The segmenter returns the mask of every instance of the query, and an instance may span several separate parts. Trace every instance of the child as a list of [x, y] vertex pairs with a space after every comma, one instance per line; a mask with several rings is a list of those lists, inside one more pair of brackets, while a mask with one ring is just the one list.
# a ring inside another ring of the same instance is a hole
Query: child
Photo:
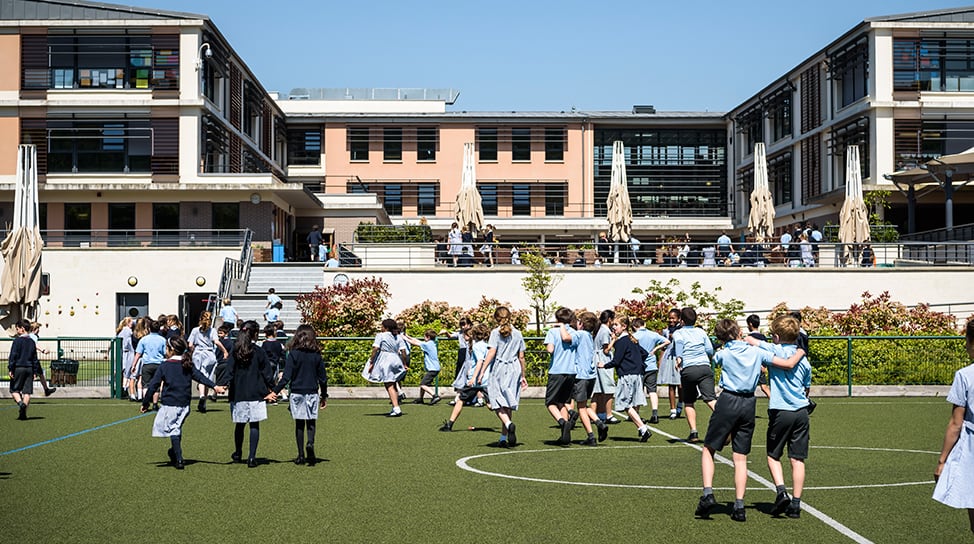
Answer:
[[572, 427], [575, 423], [568, 413], [568, 404], [571, 400], [576, 372], [575, 363], [575, 350], [570, 342], [563, 342], [561, 329], [566, 329], [570, 334], [576, 331], [571, 326], [575, 319], [573, 311], [562, 306], [555, 313], [555, 317], [560, 326], [551, 328], [547, 333], [544, 342], [545, 348], [551, 356], [545, 398], [545, 404], [551, 416], [558, 424], [561, 430], [561, 434], [558, 443], [562, 445], [569, 445]]
[[596, 381], [594, 386], [592, 399], [594, 404], [597, 418], [606, 423], [619, 423], [618, 419], [611, 415], [613, 398], [615, 393], [616, 384], [613, 370], [601, 367], [597, 364], [611, 362], [611, 356], [608, 349], [612, 339], [611, 323], [615, 318], [615, 310], [603, 310], [599, 316], [600, 325], [594, 339], [596, 362]]
[[140, 410], [142, 414], [148, 410], [150, 397], [165, 383], [160, 399], [162, 405], [156, 415], [152, 430], [152, 437], [169, 437], [172, 445], [167, 452], [171, 464], [178, 470], [184, 470], [184, 463], [181, 442], [182, 427], [190, 412], [190, 402], [192, 395], [192, 380], [198, 381], [202, 387], [212, 387], [219, 392], [223, 392], [224, 387], [218, 387], [194, 365], [185, 339], [178, 337], [167, 340], [167, 358], [159, 367], [147, 388], [147, 394], [143, 400]]
[[703, 495], [698, 503], [695, 514], [705, 518], [709, 517], [709, 510], [717, 504], [713, 494], [713, 479], [715, 471], [714, 455], [716, 451], [721, 451], [729, 439], [732, 444], [736, 498], [730, 519], [740, 522], [746, 521], [743, 498], [746, 491], [747, 473], [747, 456], [750, 452], [755, 422], [755, 401], [754, 392], [763, 365], [785, 361], [775, 357], [771, 352], [758, 349], [739, 340], [741, 333], [736, 321], [722, 318], [715, 327], [715, 337], [725, 345], [714, 357], [715, 364], [723, 369], [720, 380], [722, 394], [716, 402], [705, 437], [701, 460], [703, 487]]
[[[132, 365], [132, 374], [136, 376], [136, 369], [141, 367], [141, 393], [138, 398], [144, 399], [147, 384], [151, 382], [157, 369], [166, 357], [166, 339], [161, 334], [163, 322], [159, 320], [154, 320], [146, 318], [149, 334], [141, 338], [138, 343]], [[153, 409], [158, 409], [158, 398], [154, 398], [153, 403]]]
[[[747, 336], [752, 337], [762, 342], [766, 342], [767, 338], [760, 331], [760, 317], [755, 314], [749, 314], [746, 319], [746, 323], [748, 328], [748, 332]], [[759, 379], [759, 386], [762, 392], [765, 396], [770, 398], [770, 390], [766, 373], [763, 371]]]
[[[215, 379], [215, 369], [217, 361], [216, 351], [222, 351], [223, 358], [228, 357], [225, 348], [218, 340], [218, 334], [212, 327], [212, 318], [210, 312], [205, 311], [201, 314], [198, 326], [191, 331], [188, 341], [192, 355], [193, 366], [211, 381]], [[206, 413], [207, 387], [200, 382], [198, 386], [199, 398], [197, 409], [200, 413]]]
[[668, 327], [662, 330], [661, 335], [671, 343], [665, 350], [659, 363], [658, 384], [667, 386], [670, 409], [669, 419], [674, 420], [680, 417], [683, 409], [680, 374], [676, 367], [676, 358], [674, 352], [675, 347], [672, 342], [673, 333], [682, 326], [679, 309], [673, 308], [668, 311]]
[[280, 313], [283, 307], [283, 303], [279, 301], [264, 311], [264, 316], [265, 322], [271, 325], [280, 319]]
[[244, 428], [250, 423], [250, 445], [247, 465], [250, 469], [257, 467], [256, 453], [260, 435], [259, 422], [267, 419], [267, 410], [265, 400], [274, 400], [271, 388], [276, 384], [265, 352], [256, 345], [258, 326], [255, 321], [250, 320], [243, 323], [231, 353], [226, 374], [218, 385], [229, 386], [229, 396], [232, 420], [235, 424], [234, 437], [235, 448], [231, 458], [233, 462], [241, 462]]
[[[462, 317], [459, 321], [459, 330], [448, 334], [448, 337], [457, 339], [458, 343], [457, 352], [457, 359], [455, 367], [455, 380], [459, 380], [464, 376], [468, 366], [469, 366], [468, 341], [467, 333], [473, 324], [470, 319], [466, 317]], [[446, 336], [448, 332], [444, 329], [439, 333]], [[454, 385], [455, 389], [463, 386], [461, 385]], [[455, 401], [451, 401], [451, 405]]]
[[223, 299], [223, 307], [221, 308], [219, 316], [223, 323], [235, 324], [238, 318], [237, 310], [232, 305], [232, 300], [228, 297]]
[[[42, 325], [38, 322], [31, 322], [28, 335], [35, 343], [37, 353], [48, 355], [51, 351], [41, 348], [39, 344], [39, 338], [38, 334]], [[45, 396], [49, 396], [58, 390], [56, 387], [50, 387], [43, 372], [43, 366], [38, 365], [40, 371], [37, 375], [37, 379], [42, 387]]]
[[[289, 403], [291, 415], [295, 423], [295, 436], [298, 454], [293, 463], [301, 465], [307, 461], [308, 466], [314, 466], [317, 460], [314, 447], [318, 408], [326, 409], [327, 397], [327, 375], [321, 355], [316, 333], [310, 325], [302, 324], [297, 329], [289, 347], [282, 376], [273, 391], [275, 395], [280, 393], [289, 382], [291, 392]], [[304, 430], [307, 426], [307, 444], [304, 443]]]
[[[285, 353], [283, 342], [279, 341], [276, 334], [277, 328], [272, 324], [267, 324], [263, 330], [265, 337], [261, 344], [261, 348], [267, 356], [268, 361], [272, 369], [272, 374], [276, 380], [280, 380]], [[282, 398], [287, 399], [286, 393]], [[272, 404], [277, 403], [275, 398]]]
[[586, 446], [596, 446], [597, 442], [592, 429], [593, 421], [599, 432], [598, 442], [604, 441], [607, 437], [608, 431], [608, 425], [597, 417], [596, 411], [587, 405], [593, 393], [597, 375], [594, 337], [601, 324], [593, 312], [583, 312], [579, 318], [579, 330], [570, 333], [564, 324], [561, 328], [561, 337], [564, 342], [571, 342], [575, 352], [576, 374], [572, 394], [572, 398], [576, 403], [583, 427], [587, 434], [587, 439], [581, 443]]
[[471, 344], [470, 351], [473, 364], [469, 368], [467, 380], [459, 391], [450, 418], [441, 426], [440, 431], [447, 432], [451, 431], [465, 404], [473, 402], [477, 400], [482, 407], [482, 402], [479, 398], [482, 392], [484, 380], [488, 378], [485, 361], [490, 350], [487, 340], [491, 332], [486, 325], [478, 323], [470, 329]]
[[490, 331], [487, 343], [488, 351], [485, 357], [475, 370], [476, 375], [488, 374], [487, 385], [490, 408], [497, 416], [502, 424], [501, 436], [498, 443], [499, 447], [512, 447], [517, 445], [516, 426], [512, 419], [514, 411], [518, 409], [520, 390], [527, 387], [525, 375], [525, 344], [521, 332], [511, 325], [511, 313], [507, 307], [497, 307], [493, 316], [497, 327]]
[[600, 368], [618, 368], [618, 378], [616, 388], [616, 405], [619, 410], [625, 410], [630, 420], [637, 428], [638, 435], [641, 442], [645, 442], [652, 436], [652, 432], [639, 416], [638, 407], [646, 405], [646, 399], [643, 391], [642, 376], [645, 365], [646, 351], [641, 347], [629, 336], [630, 324], [628, 317], [620, 316], [613, 321], [613, 336], [609, 348], [615, 350], [612, 361], [605, 363], [599, 363]]
[[[214, 381], [219, 382], [221, 381], [226, 372], [226, 366], [229, 359], [229, 354], [234, 346], [234, 340], [228, 336], [235, 325], [229, 322], [225, 322], [217, 329], [218, 341], [224, 349], [216, 351], [217, 361], [215, 369], [215, 377]], [[215, 403], [218, 397], [214, 396], [209, 399]]]
[[659, 423], [658, 412], [658, 402], [657, 387], [658, 369], [656, 352], [666, 348], [669, 343], [665, 338], [653, 331], [648, 330], [645, 326], [645, 320], [636, 317], [632, 322], [635, 332], [631, 335], [648, 354], [645, 360], [645, 367], [643, 377], [643, 386], [649, 398], [652, 411], [649, 423], [654, 424]]
[[15, 325], [17, 336], [11, 344], [8, 363], [11, 396], [19, 408], [18, 420], [27, 420], [27, 411], [33, 391], [33, 381], [37, 375], [41, 373], [39, 361], [36, 352], [36, 343], [29, 337], [30, 322], [26, 320], [19, 320]]
[[383, 383], [388, 394], [393, 407], [386, 417], [401, 417], [402, 413], [399, 403], [399, 398], [396, 387], [396, 382], [409, 370], [405, 365], [406, 357], [398, 338], [400, 332], [396, 321], [392, 319], [386, 319], [381, 322], [382, 331], [376, 335], [373, 345], [371, 354], [362, 375], [369, 381], [375, 383]]
[[431, 387], [434, 383], [440, 371], [440, 365], [438, 357], [438, 352], [436, 340], [436, 332], [430, 329], [424, 332], [424, 341], [420, 341], [407, 335], [403, 335], [406, 342], [420, 348], [424, 355], [424, 368], [425, 372], [420, 384], [420, 391], [419, 398], [413, 401], [414, 404], [423, 404], [423, 395], [428, 393], [431, 399], [429, 405], [433, 405], [441, 401], [440, 397]]
[[[767, 437], [767, 461], [777, 492], [772, 514], [776, 516], [784, 513], [791, 518], [800, 518], [800, 505], [805, 477], [805, 462], [809, 448], [809, 424], [810, 402], [807, 395], [811, 384], [811, 366], [803, 356], [794, 367], [768, 366], [771, 388]], [[782, 316], [772, 321], [772, 332], [780, 346], [759, 341], [751, 335], [744, 339], [750, 344], [774, 353], [778, 358], [790, 357], [799, 350], [796, 343], [799, 332], [799, 322], [790, 316]], [[793, 485], [793, 497], [787, 495], [780, 459], [786, 443], [788, 447], [788, 455], [791, 462]]]
[[[933, 499], [953, 508], [967, 508], [969, 517], [971, 531], [974, 532], [974, 466], [974, 388], [974, 364], [967, 366], [956, 372], [947, 400], [953, 405], [950, 420], [948, 424], [942, 449], [934, 475], [936, 482]], [[965, 347], [969, 357], [974, 358], [974, 319], [967, 322]]]
[[121, 344], [122, 356], [123, 388], [122, 393], [125, 397], [129, 397], [130, 384], [132, 379], [131, 368], [134, 357], [133, 330], [134, 321], [132, 317], [126, 316], [119, 323], [116, 329], [116, 336]]
[[266, 299], [265, 310], [269, 309], [275, 306], [279, 303], [282, 303], [282, 300], [280, 296], [276, 295], [276, 290], [273, 288], [268, 288], [268, 294]]
[[710, 358], [714, 353], [713, 346], [707, 333], [695, 326], [697, 315], [693, 308], [687, 307], [680, 310], [681, 328], [674, 332], [671, 339], [675, 346], [676, 367], [681, 375], [682, 397], [687, 420], [691, 432], [687, 441], [693, 443], [700, 441], [696, 425], [695, 401], [700, 398], [713, 410], [716, 398], [714, 390], [713, 372], [710, 365]]

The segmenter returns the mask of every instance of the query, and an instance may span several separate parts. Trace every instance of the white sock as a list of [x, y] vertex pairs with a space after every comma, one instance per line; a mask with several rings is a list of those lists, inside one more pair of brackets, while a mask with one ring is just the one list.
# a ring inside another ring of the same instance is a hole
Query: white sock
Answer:
[[639, 433], [642, 434], [649, 429], [647, 425], [642, 425], [638, 430]]
[[401, 411], [400, 407], [394, 407], [393, 409], [393, 413], [400, 413]]

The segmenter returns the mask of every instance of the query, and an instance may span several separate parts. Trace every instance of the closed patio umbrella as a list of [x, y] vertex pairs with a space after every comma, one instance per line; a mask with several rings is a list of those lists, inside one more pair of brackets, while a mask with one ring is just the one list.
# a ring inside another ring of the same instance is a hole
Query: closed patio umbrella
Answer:
[[21, 318], [29, 318], [36, 317], [36, 307], [40, 296], [41, 270], [41, 250], [43, 242], [41, 238], [38, 223], [37, 173], [36, 166], [36, 147], [32, 145], [21, 145], [18, 149], [18, 156], [14, 210], [14, 220], [9, 233], [0, 244], [0, 252], [4, 260], [4, 267], [0, 276], [0, 305], [11, 305], [11, 314], [15, 313]]
[[758, 242], [763, 242], [773, 236], [775, 212], [772, 195], [769, 189], [768, 171], [765, 147], [764, 143], [756, 143], [754, 154], [754, 187], [750, 196], [750, 208], [748, 224], [748, 228], [754, 235]]
[[457, 223], [462, 226], [470, 226], [472, 231], [479, 231], [484, 223], [484, 217], [481, 196], [476, 186], [474, 143], [465, 143], [460, 189], [456, 198], [457, 209], [456, 216]]
[[607, 220], [609, 224], [609, 239], [616, 242], [628, 242], [631, 236], [632, 216], [631, 202], [628, 191], [623, 145], [623, 141], [614, 141], [613, 146], [610, 185], [607, 201]]
[[[853, 244], [853, 252], [851, 256], [854, 260], [858, 253], [856, 245], [868, 242], [870, 238], [870, 233], [867, 209], [863, 200], [859, 150], [858, 146], [852, 145], [847, 147], [845, 199], [839, 215], [839, 241], [843, 244]], [[843, 259], [848, 259], [851, 255], [845, 254]]]

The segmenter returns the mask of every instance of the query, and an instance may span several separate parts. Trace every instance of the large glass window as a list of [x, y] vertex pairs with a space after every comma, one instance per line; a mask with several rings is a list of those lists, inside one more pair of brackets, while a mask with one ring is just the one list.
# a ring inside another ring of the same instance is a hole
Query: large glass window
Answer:
[[369, 159], [369, 128], [347, 128], [347, 135], [348, 140], [347, 144], [350, 155], [350, 161], [357, 162], [367, 162]]
[[497, 128], [478, 128], [477, 133], [477, 143], [479, 150], [479, 161], [484, 162], [492, 162], [497, 161], [498, 155], [498, 132]]
[[768, 158], [768, 177], [773, 199], [774, 206], [792, 202], [792, 187], [793, 181], [792, 170], [793, 166], [792, 155], [789, 151]]
[[494, 216], [498, 215], [498, 189], [496, 184], [479, 184], [478, 189], [481, 196], [483, 212], [485, 216]]
[[865, 36], [829, 57], [829, 69], [832, 78], [835, 82], [838, 105], [841, 109], [859, 100], [867, 95], [868, 91], [869, 63], [869, 49], [868, 42]]
[[88, 88], [137, 89], [162, 88], [175, 89], [178, 85], [179, 50], [175, 48], [154, 48], [151, 36], [123, 35], [83, 36], [70, 35], [53, 35], [48, 38], [51, 75], [49, 87], [57, 89]]
[[180, 228], [179, 221], [179, 203], [153, 203], [153, 230], [176, 230]]
[[948, 35], [945, 39], [925, 38], [895, 38], [893, 48], [894, 82], [894, 90], [911, 91], [960, 92], [974, 92], [974, 38], [966, 37], [952, 38]]
[[108, 203], [108, 210], [109, 245], [113, 245], [132, 238], [135, 234], [136, 222], [136, 207], [134, 203]]
[[555, 216], [564, 216], [564, 212], [566, 199], [566, 186], [562, 184], [549, 184], [545, 184], [545, 215], [550, 217]]
[[514, 184], [511, 189], [512, 191], [512, 215], [517, 216], [531, 216], [531, 186], [528, 184]]
[[384, 128], [383, 133], [383, 161], [397, 162], [402, 161], [402, 137], [403, 133], [402, 128]]
[[402, 215], [403, 194], [402, 189], [402, 185], [398, 184], [385, 184], [383, 192], [383, 203], [387, 214], [397, 216]]
[[432, 162], [436, 160], [437, 137], [438, 132], [436, 128], [416, 128], [417, 134], [417, 162]]
[[90, 241], [91, 233], [91, 205], [86, 203], [66, 203], [64, 206], [64, 244], [70, 246], [77, 246], [81, 243]]
[[771, 141], [776, 142], [791, 135], [792, 129], [792, 102], [791, 91], [787, 90], [783, 90], [773, 98], [769, 104], [767, 110], [771, 131]]
[[86, 173], [109, 172], [113, 173], [146, 172], [151, 171], [152, 140], [149, 120], [76, 121], [72, 120], [59, 121], [53, 120], [48, 122], [49, 135], [48, 150], [48, 171], [52, 173]]
[[436, 212], [438, 192], [438, 184], [432, 183], [422, 183], [417, 185], [417, 214], [421, 216], [435, 216]]
[[320, 128], [315, 128], [311, 129], [302, 129], [288, 130], [287, 137], [287, 164], [292, 165], [320, 165], [322, 146], [322, 132]]
[[545, 130], [545, 161], [558, 162], [563, 161], [566, 144], [565, 139], [565, 129], [561, 127], [547, 127]]
[[531, 161], [531, 129], [524, 127], [511, 128], [512, 156], [512, 161]]

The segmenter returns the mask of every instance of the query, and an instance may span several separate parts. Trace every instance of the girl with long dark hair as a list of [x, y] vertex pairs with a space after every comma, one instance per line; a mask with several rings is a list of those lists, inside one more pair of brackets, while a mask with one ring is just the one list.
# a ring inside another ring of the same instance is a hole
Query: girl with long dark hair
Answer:
[[250, 428], [249, 454], [247, 460], [248, 467], [253, 468], [257, 466], [256, 453], [260, 434], [259, 423], [267, 418], [267, 410], [265, 400], [272, 400], [277, 397], [270, 391], [275, 384], [271, 366], [264, 351], [256, 345], [258, 326], [254, 320], [243, 322], [230, 356], [225, 375], [219, 385], [229, 385], [229, 396], [232, 419], [235, 425], [234, 434], [234, 451], [231, 457], [234, 462], [242, 462], [242, 447], [245, 428], [249, 422]]
[[[295, 464], [303, 464], [314, 465], [317, 460], [314, 448], [316, 428], [319, 408], [325, 409], [327, 401], [327, 375], [316, 333], [312, 326], [304, 324], [298, 326], [289, 346], [288, 353], [285, 358], [284, 370], [279, 382], [274, 388], [274, 393], [278, 394], [290, 383], [289, 409], [295, 424], [295, 436], [298, 452]], [[303, 443], [305, 428], [307, 428], [307, 444]]]

